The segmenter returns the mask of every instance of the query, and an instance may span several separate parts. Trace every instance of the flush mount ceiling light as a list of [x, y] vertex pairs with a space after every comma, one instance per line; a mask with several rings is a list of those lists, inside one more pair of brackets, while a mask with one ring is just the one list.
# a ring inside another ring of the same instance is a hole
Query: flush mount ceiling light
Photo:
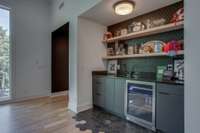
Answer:
[[120, 1], [116, 3], [115, 3], [113, 7], [114, 7], [114, 10], [117, 15], [127, 15], [132, 13], [135, 7], [135, 2], [128, 0], [123, 0], [121, 1]]

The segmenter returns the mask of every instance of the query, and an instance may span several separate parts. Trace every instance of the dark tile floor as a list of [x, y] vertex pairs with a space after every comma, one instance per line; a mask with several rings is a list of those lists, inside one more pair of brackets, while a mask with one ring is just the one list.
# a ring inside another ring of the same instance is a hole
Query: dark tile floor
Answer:
[[120, 118], [105, 112], [99, 109], [95, 108], [95, 109], [90, 110], [80, 113], [74, 117], [72, 118], [75, 119], [77, 122], [76, 127], [80, 129], [82, 131], [84, 131], [88, 129], [92, 131], [92, 133], [154, 133], [149, 130], [143, 128], [135, 124], [129, 122]]

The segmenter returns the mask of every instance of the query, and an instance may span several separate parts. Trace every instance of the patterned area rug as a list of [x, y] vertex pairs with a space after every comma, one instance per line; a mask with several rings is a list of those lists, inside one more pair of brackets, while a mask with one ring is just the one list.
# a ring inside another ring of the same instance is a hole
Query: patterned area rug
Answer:
[[133, 123], [131, 123], [127, 121], [115, 116], [98, 109], [92, 109], [94, 110], [90, 110], [80, 113], [74, 117], [72, 118], [75, 119], [77, 122], [76, 127], [80, 129], [82, 131], [91, 130], [92, 132], [93, 133], [154, 133], [149, 130], [143, 128]]

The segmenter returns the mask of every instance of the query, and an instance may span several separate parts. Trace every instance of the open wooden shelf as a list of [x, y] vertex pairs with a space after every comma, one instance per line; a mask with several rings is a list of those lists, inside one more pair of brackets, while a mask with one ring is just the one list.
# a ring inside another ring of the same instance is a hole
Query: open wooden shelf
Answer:
[[176, 30], [183, 29], [184, 27], [184, 23], [182, 20], [181, 22], [173, 23], [172, 23], [165, 25], [153, 28], [138, 32], [131, 33], [126, 35], [115, 37], [112, 38], [107, 40], [104, 40], [103, 43], [112, 43], [118, 41], [132, 39], [146, 36], [150, 35], [154, 35], [155, 34], [167, 32]]
[[[157, 57], [166, 56], [170, 56], [166, 53], [151, 53], [149, 54], [136, 54], [130, 55], [116, 56], [106, 56], [102, 58], [105, 60], [120, 59], [132, 58], [136, 58], [149, 57]], [[184, 51], [180, 51], [176, 54], [179, 55], [183, 55], [184, 53]]]

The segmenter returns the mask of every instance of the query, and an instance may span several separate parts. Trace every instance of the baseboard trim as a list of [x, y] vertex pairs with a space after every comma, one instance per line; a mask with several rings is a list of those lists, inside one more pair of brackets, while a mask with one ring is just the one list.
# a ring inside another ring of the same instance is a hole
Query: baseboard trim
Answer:
[[78, 113], [86, 111], [93, 108], [93, 105], [91, 104], [87, 104], [83, 105], [79, 105], [77, 109]]
[[77, 114], [78, 112], [77, 107], [75, 103], [69, 102], [68, 105], [68, 109], [73, 112]]
[[34, 100], [34, 99], [47, 98], [51, 96], [47, 95], [41, 95], [39, 96], [34, 96], [21, 98], [6, 100], [7, 101], [2, 101], [1, 100], [0, 105], [2, 105], [8, 104], [21, 102], [25, 101]]
[[51, 97], [66, 96], [68, 95], [68, 91], [63, 91], [61, 92], [51, 93]]
[[0, 102], [8, 101], [12, 99], [11, 98], [10, 96], [6, 97], [2, 97], [4, 98], [0, 97]]

